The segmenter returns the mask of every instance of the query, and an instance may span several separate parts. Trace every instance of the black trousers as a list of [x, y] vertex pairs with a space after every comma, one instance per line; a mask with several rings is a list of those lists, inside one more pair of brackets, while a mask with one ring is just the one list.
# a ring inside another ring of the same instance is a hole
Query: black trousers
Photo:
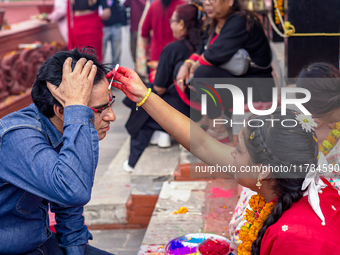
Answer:
[[[35, 250], [31, 252], [20, 255], [65, 255], [66, 253], [63, 248], [62, 249], [59, 245], [59, 241], [55, 233], [52, 232], [52, 236], [47, 240], [45, 244], [42, 245]], [[85, 255], [114, 255], [111, 253], [109, 253], [89, 245], [86, 245]]]
[[[149, 116], [145, 117], [147, 118], [143, 125], [139, 127], [137, 132], [134, 132], [134, 135], [131, 135], [130, 146], [129, 164], [132, 168], [135, 166], [146, 147], [149, 145], [152, 135], [154, 131], [159, 130], [164, 131], [164, 129], [153, 119]], [[190, 113], [190, 107], [181, 100], [176, 91], [174, 87], [173, 89], [167, 92], [162, 96], [163, 100], [180, 112], [189, 117]], [[135, 122], [139, 122], [138, 118], [135, 118], [128, 121], [130, 124], [127, 126], [131, 126]], [[136, 114], [134, 113], [135, 116], [138, 117], [138, 113]], [[172, 116], [166, 116], [170, 118]]]
[[133, 137], [131, 137], [130, 144], [130, 145], [129, 166], [134, 167], [139, 159], [141, 155], [146, 148], [149, 144], [152, 136], [155, 130], [160, 130], [165, 132], [163, 128], [155, 121], [150, 117], [148, 119], [139, 131], [138, 130], [137, 136]]

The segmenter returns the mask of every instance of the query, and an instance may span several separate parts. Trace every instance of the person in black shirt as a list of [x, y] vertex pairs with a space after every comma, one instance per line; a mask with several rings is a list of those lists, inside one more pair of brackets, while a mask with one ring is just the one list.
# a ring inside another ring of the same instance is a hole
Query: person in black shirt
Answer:
[[[253, 87], [253, 102], [266, 102], [271, 101], [272, 89], [274, 82], [271, 75], [272, 69], [270, 66], [271, 60], [271, 52], [269, 43], [258, 17], [253, 13], [247, 10], [241, 5], [239, 0], [201, 0], [208, 17], [211, 19], [210, 26], [207, 30], [201, 45], [194, 55], [190, 56], [191, 62], [187, 62], [182, 65], [176, 79], [179, 86], [183, 90], [185, 85], [192, 76], [196, 78], [267, 78], [264, 83], [259, 82], [259, 79], [233, 79], [234, 85], [238, 86], [242, 91], [245, 99], [247, 99], [247, 87]], [[207, 100], [207, 115], [209, 119], [201, 122], [208, 128], [207, 132], [216, 139], [226, 143], [229, 139], [227, 129], [222, 125], [213, 126], [213, 119], [222, 119], [222, 107], [225, 109], [224, 112], [227, 116], [231, 116], [230, 110], [233, 106], [233, 102], [231, 92], [226, 89], [216, 89], [217, 92], [221, 99], [222, 105], [218, 99], [215, 103], [208, 95]], [[229, 61], [237, 51], [242, 48], [245, 49], [249, 54], [253, 62], [264, 69], [249, 67], [246, 73], [241, 76], [235, 76], [219, 66]], [[209, 91], [213, 94], [216, 92], [211, 90]], [[214, 83], [209, 85], [214, 88]], [[202, 90], [195, 90], [199, 92]]]
[[[167, 45], [161, 53], [154, 81], [151, 86], [153, 91], [159, 95], [173, 107], [189, 117], [190, 110], [189, 106], [182, 101], [177, 92], [173, 82], [177, 74], [179, 68], [186, 58], [187, 58], [198, 49], [202, 34], [202, 17], [203, 15], [201, 7], [195, 4], [185, 4], [177, 7], [172, 16], [169, 22], [174, 36], [178, 40]], [[139, 158], [149, 143], [154, 131], [164, 131], [159, 124], [154, 121], [141, 107], [137, 112], [133, 103], [131, 106], [132, 111], [129, 119], [126, 124], [126, 128], [131, 136], [129, 159], [124, 162], [124, 170], [131, 173]]]

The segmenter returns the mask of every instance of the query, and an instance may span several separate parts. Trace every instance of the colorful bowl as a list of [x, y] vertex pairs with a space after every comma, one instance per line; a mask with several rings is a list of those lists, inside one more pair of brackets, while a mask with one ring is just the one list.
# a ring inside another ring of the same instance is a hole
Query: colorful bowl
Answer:
[[178, 237], [172, 240], [166, 245], [165, 249], [165, 253], [168, 255], [201, 255], [198, 249], [198, 246], [203, 242], [208, 239], [218, 240], [223, 241], [227, 241], [225, 242], [230, 243], [230, 241], [226, 238], [225, 237], [213, 234], [205, 233], [196, 233], [192, 234], [186, 234], [188, 235]]

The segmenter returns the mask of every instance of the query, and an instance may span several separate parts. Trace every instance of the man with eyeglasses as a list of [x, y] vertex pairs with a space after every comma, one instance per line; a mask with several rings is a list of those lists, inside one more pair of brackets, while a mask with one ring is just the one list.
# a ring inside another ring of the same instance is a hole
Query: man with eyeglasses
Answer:
[[[31, 95], [34, 103], [20, 111], [9, 114], [0, 120], [0, 254], [61, 255], [71, 255], [96, 254], [100, 255], [111, 254], [86, 244], [93, 237], [84, 224], [83, 207], [90, 200], [95, 171], [98, 161], [98, 153], [99, 141], [105, 137], [111, 122], [115, 120], [115, 115], [111, 108], [115, 99], [108, 87], [109, 83], [105, 75], [109, 71], [87, 50], [80, 52], [76, 49], [71, 51], [57, 53], [46, 61], [40, 69], [32, 89]], [[55, 213], [56, 223], [56, 234], [50, 231], [48, 212], [49, 208]]]

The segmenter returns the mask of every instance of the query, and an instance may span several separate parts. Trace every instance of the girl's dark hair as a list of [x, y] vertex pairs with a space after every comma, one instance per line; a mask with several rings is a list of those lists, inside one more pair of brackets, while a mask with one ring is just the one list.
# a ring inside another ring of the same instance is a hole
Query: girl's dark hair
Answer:
[[105, 76], [109, 70], [108, 68], [98, 61], [96, 57], [94, 48], [90, 47], [86, 47], [80, 50], [74, 49], [70, 51], [62, 51], [57, 53], [48, 59], [46, 61], [42, 66], [39, 71], [31, 92], [31, 96], [34, 103], [42, 114], [49, 118], [53, 117], [55, 114], [53, 108], [54, 105], [61, 105], [52, 95], [48, 88], [46, 83], [47, 81], [54, 85], [58, 87], [61, 83], [62, 79], [62, 75], [63, 65], [66, 59], [70, 56], [73, 60], [71, 65], [73, 70], [75, 66], [77, 61], [81, 58], [85, 58], [88, 60], [92, 60], [97, 67], [97, 72], [94, 81], [94, 85], [98, 84], [98, 83], [106, 78]]
[[179, 39], [184, 39], [184, 42], [191, 52], [189, 53], [192, 53], [196, 51], [200, 44], [203, 33], [202, 26], [203, 22], [202, 21], [203, 11], [199, 10], [199, 7], [195, 4], [184, 4], [186, 5], [181, 5], [176, 8], [177, 18], [178, 21], [183, 20], [185, 24], [187, 31], [187, 35], [183, 36], [184, 37]]
[[[241, 17], [245, 17], [247, 21], [246, 22], [246, 28], [248, 33], [250, 34], [253, 27], [255, 23], [257, 23], [261, 24], [256, 14], [253, 12], [249, 10], [238, 0], [234, 0], [234, 3], [229, 10], [229, 11], [227, 14], [227, 18], [231, 15], [235, 13], [238, 13]], [[212, 36], [213, 35], [217, 24], [217, 20], [216, 19], [212, 19], [211, 21], [211, 25], [209, 31], [210, 36]]]
[[[333, 110], [340, 108], [340, 76], [339, 69], [332, 65], [327, 63], [319, 62], [321, 63], [314, 63], [308, 66], [301, 71], [298, 77], [297, 82], [297, 86], [307, 89], [311, 94], [311, 99], [306, 103], [304, 105], [311, 113], [320, 116], [325, 116], [332, 113]], [[298, 94], [297, 97], [305, 97], [300, 94]]]
[[[299, 123], [294, 127], [284, 127], [281, 122], [285, 120], [284, 125], [294, 126], [294, 122], [287, 119], [295, 120], [297, 113], [291, 110], [287, 110], [287, 114], [283, 117], [278, 109], [273, 114], [265, 116], [258, 116], [254, 115], [250, 118], [251, 122], [251, 126], [258, 126], [253, 128], [248, 125], [244, 132], [244, 136], [246, 147], [254, 164], [269, 165], [275, 167], [287, 166], [292, 172], [276, 171], [272, 171], [269, 177], [273, 179], [273, 184], [272, 188], [278, 197], [277, 203], [268, 218], [264, 221], [263, 226], [259, 231], [257, 239], [253, 242], [252, 247], [251, 254], [256, 255], [260, 254], [261, 245], [262, 239], [267, 229], [272, 225], [277, 222], [284, 212], [290, 208], [292, 204], [300, 200], [304, 194], [301, 188], [307, 171], [305, 163], [317, 165], [318, 145], [314, 138], [316, 138], [315, 132], [305, 132]], [[297, 172], [293, 171], [296, 166]], [[253, 139], [249, 139], [252, 134]]]
[[161, 0], [162, 6], [165, 8], [169, 6], [172, 0]]

